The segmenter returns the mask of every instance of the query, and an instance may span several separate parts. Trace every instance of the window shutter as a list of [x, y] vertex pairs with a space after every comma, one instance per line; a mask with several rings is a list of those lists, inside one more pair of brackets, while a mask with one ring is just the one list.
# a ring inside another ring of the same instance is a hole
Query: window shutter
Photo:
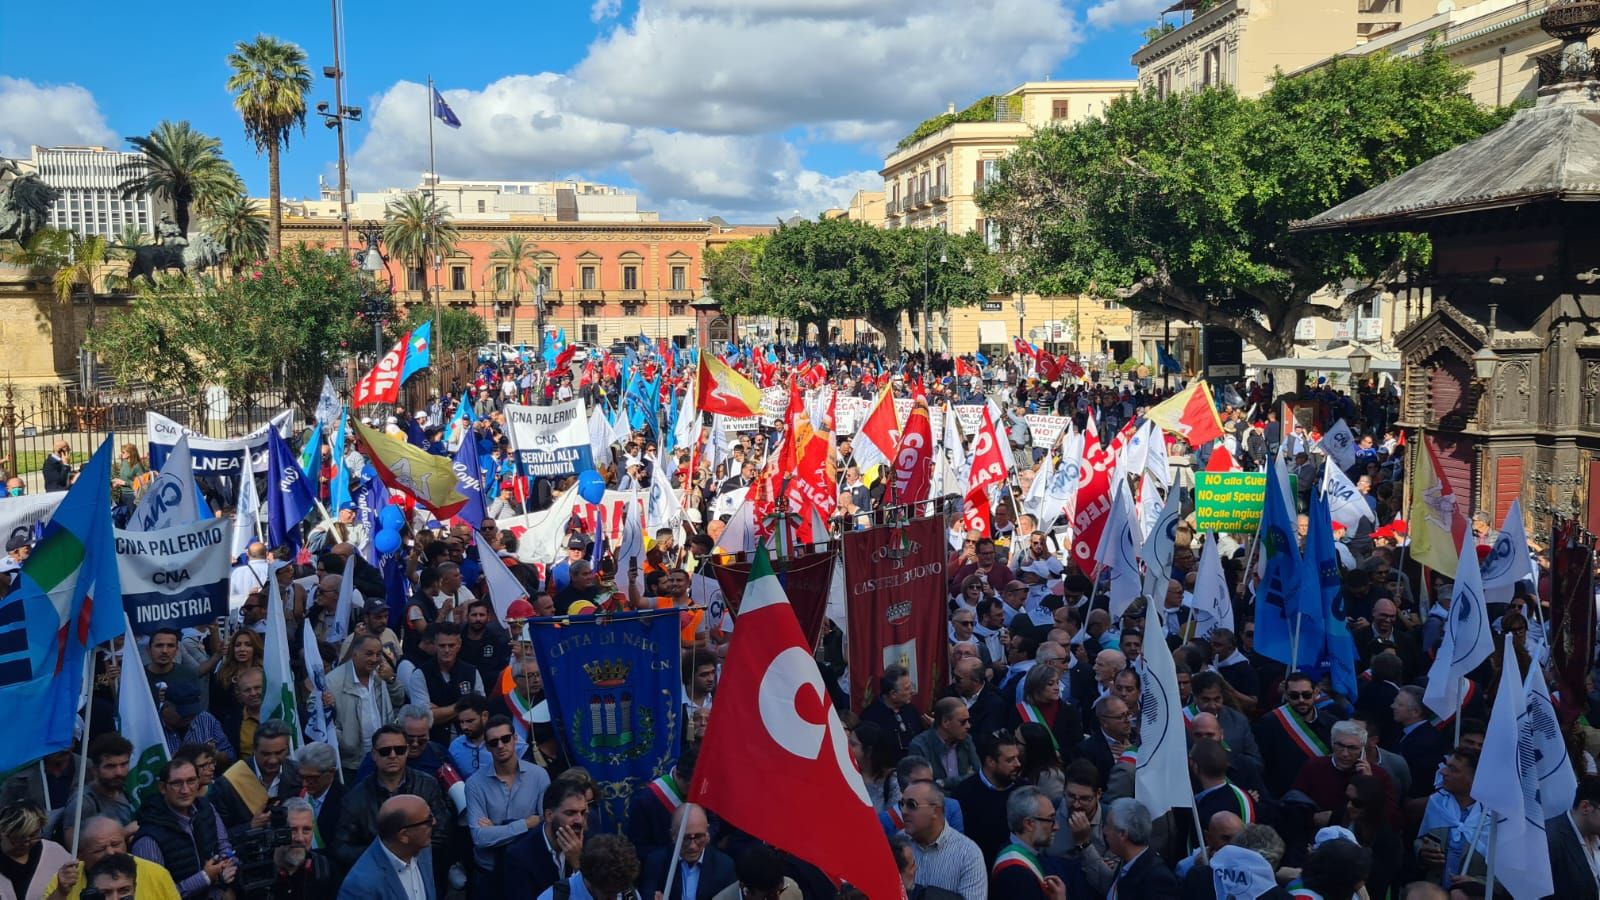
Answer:
[[984, 218], [977, 218], [975, 221], [975, 232], [982, 238], [986, 238], [986, 229], [985, 231], [986, 221]]
[[984, 161], [980, 159], [976, 163], [974, 190], [980, 189], [983, 185], [984, 175]]

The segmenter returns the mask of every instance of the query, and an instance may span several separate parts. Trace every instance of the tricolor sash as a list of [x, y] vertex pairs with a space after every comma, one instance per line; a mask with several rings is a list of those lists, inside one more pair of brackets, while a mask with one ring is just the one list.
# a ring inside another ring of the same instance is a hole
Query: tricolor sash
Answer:
[[1274, 710], [1273, 714], [1297, 746], [1309, 757], [1327, 756], [1330, 751], [1325, 743], [1293, 709], [1286, 704]]
[[511, 712], [517, 736], [531, 743], [531, 713], [534, 705], [521, 695], [520, 686], [513, 672], [514, 665], [507, 665], [501, 673], [499, 688]]
[[1058, 740], [1048, 722], [1043, 716], [1041, 711], [1032, 703], [1022, 702], [1015, 705], [1023, 722], [1032, 722], [1042, 725], [1050, 735], [1054, 747], [1059, 753], [1060, 749]]
[[1252, 824], [1259, 821], [1257, 813], [1256, 803], [1249, 793], [1239, 788], [1230, 781], [1224, 783], [1224, 786], [1234, 796], [1238, 809], [1238, 814], [1245, 825]]
[[997, 877], [1003, 870], [1014, 868], [1026, 869], [1041, 886], [1045, 877], [1036, 855], [1032, 850], [1012, 842], [1006, 846], [996, 858], [992, 874]]
[[657, 778], [649, 784], [650, 791], [663, 805], [669, 813], [673, 813], [683, 804], [683, 799], [675, 783], [674, 777], [670, 773]]

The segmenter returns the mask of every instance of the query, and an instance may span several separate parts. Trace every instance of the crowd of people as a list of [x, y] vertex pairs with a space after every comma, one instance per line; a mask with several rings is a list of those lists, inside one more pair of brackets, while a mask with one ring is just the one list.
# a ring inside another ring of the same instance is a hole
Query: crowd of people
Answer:
[[[347, 503], [304, 532], [305, 552], [253, 543], [232, 574], [232, 615], [204, 628], [160, 629], [134, 647], [159, 710], [169, 757], [149, 784], [130, 783], [133, 749], [116, 719], [121, 653], [98, 653], [90, 714], [77, 744], [12, 774], [0, 790], [0, 898], [431, 897], [850, 897], [826, 877], [827, 860], [796, 858], [685, 800], [734, 629], [691, 590], [693, 572], [725, 549], [726, 496], [767, 476], [780, 430], [771, 424], [733, 436], [724, 454], [669, 444], [659, 419], [617, 441], [608, 485], [645, 488], [664, 471], [685, 507], [682, 526], [652, 534], [639, 592], [575, 515], [561, 537], [562, 558], [547, 566], [523, 561], [515, 520], [550, 505], [571, 482], [520, 475], [502, 411], [508, 402], [550, 403], [581, 395], [594, 407], [627, 408], [619, 381], [593, 360], [552, 375], [536, 364], [484, 364], [477, 381], [429, 405], [370, 420], [434, 453], [475, 442], [485, 478], [486, 519], [440, 524], [407, 502], [403, 554], [408, 601], [397, 615], [391, 588], [362, 552], [373, 538]], [[1251, 536], [1201, 533], [1184, 510], [1168, 579], [1114, 618], [1104, 571], [1085, 570], [1070, 553], [1068, 516], [1023, 506], [1035, 469], [1056, 447], [1031, 447], [1024, 415], [1049, 412], [1113, 435], [1169, 393], [1149, 383], [1043, 383], [1014, 362], [987, 370], [913, 358], [889, 370], [872, 357], [813, 359], [787, 350], [772, 360], [778, 382], [814, 371], [839, 396], [925, 396], [931, 405], [994, 401], [1018, 456], [1017, 477], [999, 491], [989, 532], [967, 532], [951, 506], [945, 595], [924, 598], [948, 613], [948, 680], [922, 710], [911, 671], [849, 672], [840, 622], [826, 622], [816, 657], [908, 895], [925, 898], [1429, 898], [1485, 895], [1488, 842], [1471, 789], [1501, 669], [1553, 665], [1539, 583], [1524, 583], [1493, 611], [1495, 633], [1513, 636], [1514, 655], [1496, 652], [1477, 670], [1460, 715], [1439, 718], [1422, 703], [1429, 662], [1440, 646], [1451, 585], [1406, 555], [1406, 450], [1394, 428], [1397, 394], [1373, 382], [1346, 393], [1322, 383], [1298, 397], [1299, 417], [1283, 421], [1268, 385], [1230, 387], [1222, 440], [1193, 449], [1168, 435], [1171, 484], [1185, 484], [1221, 450], [1250, 470], [1280, 451], [1294, 462], [1302, 511], [1327, 459], [1317, 440], [1337, 420], [1357, 439], [1357, 463], [1346, 472], [1371, 507], [1371, 521], [1342, 536], [1342, 594], [1362, 676], [1355, 696], [1337, 694], [1325, 670], [1295, 670], [1256, 651]], [[683, 753], [648, 791], [635, 792], [624, 821], [600, 821], [600, 784], [572, 760], [558, 723], [551, 723], [533, 645], [490, 604], [478, 536], [525, 586], [531, 616], [579, 615], [599, 609], [679, 607], [683, 624]], [[1185, 721], [1194, 810], [1151, 812], [1134, 793], [1148, 656], [1172, 655]], [[1547, 826], [1556, 894], [1577, 898], [1600, 892], [1600, 732], [1580, 716], [1566, 731], [1579, 786], [1570, 811]], [[282, 603], [302, 711], [316, 693], [333, 721], [326, 739], [304, 742], [281, 721], [262, 718], [266, 616]], [[835, 436], [839, 507], [833, 534], [880, 523], [889, 478], [854, 465], [849, 435]], [[1191, 602], [1204, 542], [1219, 542], [1233, 613], [1226, 624], [1197, 615]], [[315, 472], [325, 503], [340, 472], [376, 478], [354, 443], [342, 467], [324, 443]], [[311, 629], [327, 679], [319, 690], [300, 656], [303, 629]], [[675, 405], [688, 380], [658, 357], [663, 376], [661, 410]], [[137, 448], [116, 485], [118, 503], [138, 499]], [[878, 684], [872, 705], [851, 714], [847, 682]], [[20, 541], [0, 564], [0, 586], [8, 585], [30, 550]], [[347, 571], [356, 596], [352, 621], [336, 622]], [[1482, 515], [1471, 539], [1492, 544], [1494, 526]]]

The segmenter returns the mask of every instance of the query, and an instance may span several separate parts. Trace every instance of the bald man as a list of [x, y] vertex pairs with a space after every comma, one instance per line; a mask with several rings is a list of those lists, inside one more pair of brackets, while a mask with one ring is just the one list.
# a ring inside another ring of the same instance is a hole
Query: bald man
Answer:
[[431, 842], [435, 821], [428, 803], [417, 795], [397, 794], [381, 804], [377, 816], [377, 837], [352, 867], [339, 890], [339, 900], [436, 900], [432, 864]]
[[[1175, 870], [1181, 883], [1185, 886], [1184, 896], [1212, 896], [1214, 890], [1211, 866], [1201, 863], [1201, 851], [1197, 848], [1192, 854], [1178, 863]], [[1245, 824], [1238, 815], [1228, 812], [1217, 812], [1212, 815], [1204, 831], [1204, 844], [1207, 859], [1222, 847], [1228, 845], [1243, 831]], [[1199, 891], [1191, 895], [1190, 890]]]
[[[93, 816], [82, 822], [77, 861], [59, 869], [56, 877], [46, 887], [45, 896], [58, 900], [78, 900], [86, 881], [83, 873], [108, 856], [128, 853], [124, 827], [117, 820], [104, 816]], [[134, 857], [136, 872], [136, 897], [174, 898], [178, 896], [177, 887], [167, 869], [161, 865], [139, 857]], [[70, 844], [70, 833], [66, 838]]]
[[[1229, 752], [1228, 780], [1249, 792], [1261, 803], [1270, 805], [1272, 801], [1266, 788], [1260, 765], [1251, 757], [1246, 754]], [[1209, 741], [1225, 744], [1221, 722], [1211, 713], [1202, 712], [1194, 715], [1187, 725], [1192, 742]]]

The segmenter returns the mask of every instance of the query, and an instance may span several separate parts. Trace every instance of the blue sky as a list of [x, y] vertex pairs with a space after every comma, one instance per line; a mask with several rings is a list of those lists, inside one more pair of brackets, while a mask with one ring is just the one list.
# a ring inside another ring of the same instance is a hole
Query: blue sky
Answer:
[[[1030, 79], [1131, 78], [1128, 58], [1166, 0], [563, 0], [551, 3], [493, 4], [470, 0], [447, 4], [392, 0], [381, 17], [352, 1], [345, 12], [349, 104], [363, 106], [367, 118], [347, 133], [352, 181], [357, 190], [414, 185], [427, 165], [426, 78], [431, 74], [465, 125], [460, 131], [435, 128], [438, 168], [443, 177], [526, 180], [582, 177], [636, 188], [643, 206], [677, 219], [719, 214], [737, 221], [770, 221], [773, 215], [811, 215], [881, 181], [875, 175], [887, 147], [924, 117]], [[186, 119], [219, 138], [254, 195], [266, 193], [266, 163], [246, 142], [226, 89], [226, 55], [236, 41], [265, 32], [304, 46], [316, 79], [311, 103], [332, 99], [332, 85], [319, 71], [332, 62], [331, 13], [327, 2], [205, 4], [176, 0], [160, 8], [130, 4], [6, 4], [0, 10], [0, 155], [26, 155], [28, 144], [111, 143], [148, 130], [160, 119]], [[315, 195], [319, 174], [335, 179], [334, 135], [313, 117], [283, 157], [283, 190], [288, 197]]]

